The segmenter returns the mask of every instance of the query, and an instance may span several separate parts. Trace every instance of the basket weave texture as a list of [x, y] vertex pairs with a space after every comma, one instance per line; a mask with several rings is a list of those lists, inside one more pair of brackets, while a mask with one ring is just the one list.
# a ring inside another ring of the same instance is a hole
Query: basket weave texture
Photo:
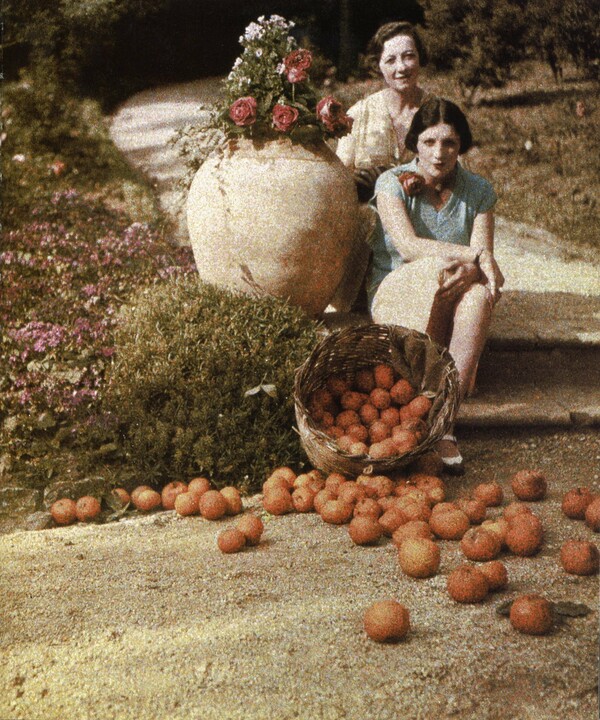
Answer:
[[[458, 408], [458, 372], [448, 351], [434, 342], [426, 334], [396, 325], [369, 324], [333, 332], [322, 340], [295, 374], [295, 413], [302, 445], [313, 466], [327, 473], [338, 472], [351, 476], [362, 474], [386, 474], [399, 470], [427, 451], [447, 433], [453, 422]], [[371, 367], [380, 363], [390, 364], [400, 377], [407, 379], [418, 391], [432, 400], [432, 407], [425, 419], [430, 431], [417, 447], [402, 455], [376, 460], [366, 455], [358, 456], [341, 451], [334, 440], [318, 428], [307, 409], [311, 395], [315, 390], [325, 387], [327, 379], [332, 375], [351, 373], [363, 368]]]

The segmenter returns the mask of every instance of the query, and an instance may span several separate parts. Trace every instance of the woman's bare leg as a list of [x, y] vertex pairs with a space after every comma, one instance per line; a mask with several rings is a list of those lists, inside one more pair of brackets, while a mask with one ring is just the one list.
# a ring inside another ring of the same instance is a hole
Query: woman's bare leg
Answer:
[[[484, 348], [492, 316], [489, 290], [477, 282], [468, 289], [455, 306], [451, 326], [451, 336], [448, 347], [450, 353], [454, 360], [459, 376], [459, 405], [472, 388], [480, 356]], [[439, 441], [436, 447], [441, 456], [448, 471], [458, 473], [463, 471], [463, 461], [455, 439], [449, 439], [455, 435], [453, 426], [444, 440]]]
[[473, 383], [479, 359], [484, 348], [492, 317], [492, 312], [489, 292], [486, 287], [479, 283], [475, 283], [465, 293], [457, 303], [454, 312], [452, 336], [449, 345], [449, 351], [455, 362], [458, 371], [460, 382], [460, 402], [462, 402]]

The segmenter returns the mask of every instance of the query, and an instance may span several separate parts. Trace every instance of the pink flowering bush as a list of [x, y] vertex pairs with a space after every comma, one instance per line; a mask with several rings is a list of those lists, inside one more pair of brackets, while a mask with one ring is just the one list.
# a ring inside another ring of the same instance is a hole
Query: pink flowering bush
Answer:
[[29, 451], [33, 435], [39, 430], [41, 417], [47, 427], [64, 426], [74, 437], [80, 428], [93, 422], [99, 410], [105, 374], [114, 352], [113, 334], [118, 310], [135, 290], [163, 279], [196, 272], [190, 249], [171, 246], [157, 229], [145, 223], [132, 222], [125, 214], [108, 208], [99, 198], [72, 188], [56, 192], [30, 209], [30, 222], [5, 233], [0, 258], [0, 274], [3, 291], [0, 295], [0, 414], [18, 424], [19, 432], [2, 437], [2, 446], [17, 457]]

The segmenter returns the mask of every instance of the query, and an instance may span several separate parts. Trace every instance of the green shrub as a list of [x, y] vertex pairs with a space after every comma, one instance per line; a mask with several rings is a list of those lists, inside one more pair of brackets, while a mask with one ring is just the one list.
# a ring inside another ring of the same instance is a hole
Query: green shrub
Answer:
[[127, 461], [154, 483], [206, 474], [220, 487], [232, 484], [246, 491], [257, 490], [273, 467], [283, 464], [301, 465], [305, 459], [294, 424], [293, 393], [293, 374], [315, 345], [319, 326], [299, 309], [271, 297], [258, 298], [233, 294], [188, 277], [143, 291], [132, 304], [122, 309], [116, 334], [116, 361], [110, 375], [106, 397], [107, 409], [117, 415]]

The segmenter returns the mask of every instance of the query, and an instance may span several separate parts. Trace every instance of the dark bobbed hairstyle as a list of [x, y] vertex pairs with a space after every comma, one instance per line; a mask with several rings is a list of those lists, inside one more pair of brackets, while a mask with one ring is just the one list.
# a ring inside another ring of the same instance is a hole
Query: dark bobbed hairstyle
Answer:
[[458, 105], [448, 100], [436, 97], [432, 97], [425, 102], [414, 115], [409, 129], [405, 139], [405, 147], [413, 152], [417, 153], [417, 143], [419, 135], [427, 129], [440, 124], [447, 124], [453, 127], [460, 138], [460, 154], [467, 152], [473, 144], [472, 134], [466, 117]]
[[374, 70], [378, 69], [378, 64], [382, 54], [385, 42], [395, 37], [404, 35], [412, 38], [415, 44], [419, 57], [419, 64], [424, 67], [428, 61], [428, 56], [426, 48], [421, 38], [416, 29], [411, 23], [404, 21], [397, 21], [384, 24], [378, 29], [369, 42], [367, 46], [367, 56]]

